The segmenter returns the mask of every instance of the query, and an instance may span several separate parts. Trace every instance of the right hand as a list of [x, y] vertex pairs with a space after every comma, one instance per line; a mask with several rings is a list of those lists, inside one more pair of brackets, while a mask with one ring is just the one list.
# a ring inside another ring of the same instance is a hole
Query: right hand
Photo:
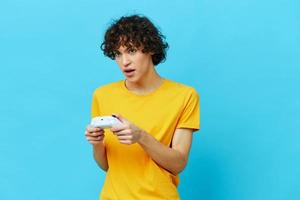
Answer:
[[103, 143], [104, 135], [104, 130], [100, 128], [96, 128], [92, 126], [88, 125], [86, 129], [85, 134], [86, 138], [90, 144], [94, 145], [101, 144]]

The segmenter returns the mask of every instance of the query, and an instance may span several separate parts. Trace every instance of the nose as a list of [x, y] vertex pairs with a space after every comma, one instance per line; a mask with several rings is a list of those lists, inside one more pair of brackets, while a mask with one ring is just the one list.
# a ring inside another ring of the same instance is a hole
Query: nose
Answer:
[[128, 55], [124, 54], [123, 53], [121, 60], [122, 65], [125, 67], [126, 67], [130, 64], [130, 60]]

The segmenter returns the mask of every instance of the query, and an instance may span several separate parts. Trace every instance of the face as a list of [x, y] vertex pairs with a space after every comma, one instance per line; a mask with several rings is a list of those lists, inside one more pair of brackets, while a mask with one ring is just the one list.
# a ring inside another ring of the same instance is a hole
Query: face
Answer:
[[115, 53], [115, 59], [118, 65], [122, 71], [128, 81], [135, 83], [141, 82], [145, 77], [150, 76], [154, 69], [154, 67], [150, 53], [144, 53], [140, 50], [135, 48], [126, 48], [128, 47], [121, 46]]

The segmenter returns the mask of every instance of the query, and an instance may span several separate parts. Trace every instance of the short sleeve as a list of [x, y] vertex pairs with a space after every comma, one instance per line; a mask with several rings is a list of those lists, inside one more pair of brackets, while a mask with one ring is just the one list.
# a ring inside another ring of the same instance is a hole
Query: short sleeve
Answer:
[[198, 93], [193, 89], [188, 93], [188, 94], [184, 104], [184, 107], [178, 122], [177, 128], [187, 128], [194, 129], [194, 131], [196, 131], [200, 129], [200, 98]]
[[99, 102], [98, 101], [96, 92], [93, 93], [91, 108], [91, 117], [93, 118], [97, 116], [100, 116]]

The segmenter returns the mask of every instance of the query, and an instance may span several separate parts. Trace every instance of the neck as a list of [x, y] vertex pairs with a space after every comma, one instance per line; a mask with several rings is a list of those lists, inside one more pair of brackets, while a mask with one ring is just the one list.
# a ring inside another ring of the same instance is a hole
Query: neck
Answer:
[[146, 94], [151, 92], [158, 88], [162, 83], [163, 82], [163, 78], [159, 76], [159, 75], [154, 69], [149, 75], [144, 78], [140, 81], [136, 82], [131, 82], [127, 80], [125, 80], [125, 84], [128, 90], [129, 90], [137, 94]]

